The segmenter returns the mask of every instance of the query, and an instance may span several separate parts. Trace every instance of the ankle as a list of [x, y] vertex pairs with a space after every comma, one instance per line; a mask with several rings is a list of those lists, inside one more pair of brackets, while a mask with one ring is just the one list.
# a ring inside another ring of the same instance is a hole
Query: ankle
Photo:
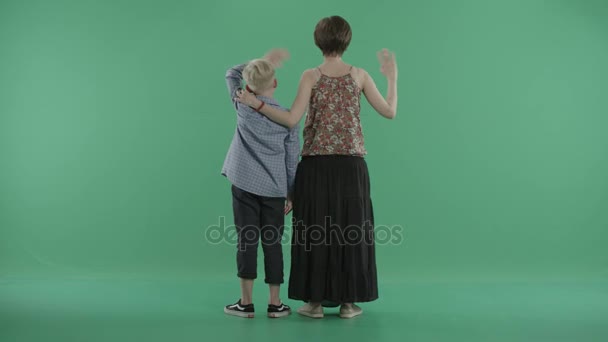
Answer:
[[270, 304], [268, 305], [273, 305], [278, 306], [282, 304], [282, 300], [281, 302], [280, 298], [271, 298], [268, 303]]
[[240, 301], [242, 305], [248, 305], [252, 304], [252, 300], [250, 299], [241, 299]]

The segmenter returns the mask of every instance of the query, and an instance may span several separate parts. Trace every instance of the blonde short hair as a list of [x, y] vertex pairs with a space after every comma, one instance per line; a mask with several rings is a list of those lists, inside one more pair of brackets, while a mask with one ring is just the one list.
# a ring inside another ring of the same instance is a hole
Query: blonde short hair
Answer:
[[243, 71], [243, 77], [245, 81], [250, 88], [255, 91], [262, 91], [266, 89], [271, 87], [275, 76], [275, 70], [271, 63], [263, 59], [257, 59], [249, 62]]

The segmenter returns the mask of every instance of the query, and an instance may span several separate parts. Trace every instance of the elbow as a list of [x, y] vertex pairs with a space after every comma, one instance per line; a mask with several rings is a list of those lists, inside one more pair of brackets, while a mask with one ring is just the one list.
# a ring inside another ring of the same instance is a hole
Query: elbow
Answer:
[[295, 128], [298, 124], [298, 121], [295, 120], [291, 118], [286, 122], [286, 126], [290, 129], [291, 129]]
[[397, 113], [395, 112], [397, 111], [392, 109], [390, 110], [389, 111], [385, 113], [385, 117], [390, 120], [394, 119], [395, 118]]
[[225, 73], [225, 77], [227, 80], [232, 79], [239, 79], [239, 72], [233, 67], [228, 69], [227, 69]]

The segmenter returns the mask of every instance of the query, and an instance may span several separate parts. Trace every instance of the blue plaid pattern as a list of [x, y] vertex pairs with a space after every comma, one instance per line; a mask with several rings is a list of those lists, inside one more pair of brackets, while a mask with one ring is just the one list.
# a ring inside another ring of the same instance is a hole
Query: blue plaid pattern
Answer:
[[[237, 113], [237, 127], [222, 169], [222, 175], [226, 176], [231, 183], [241, 189], [257, 195], [269, 197], [285, 197], [292, 192], [300, 152], [299, 133], [299, 126], [290, 129], [275, 123], [253, 109], [234, 100], [236, 93], [242, 86], [242, 73], [245, 63], [231, 68], [226, 73], [226, 80], [230, 96]], [[283, 109], [274, 99], [261, 96], [257, 97], [268, 105]]]

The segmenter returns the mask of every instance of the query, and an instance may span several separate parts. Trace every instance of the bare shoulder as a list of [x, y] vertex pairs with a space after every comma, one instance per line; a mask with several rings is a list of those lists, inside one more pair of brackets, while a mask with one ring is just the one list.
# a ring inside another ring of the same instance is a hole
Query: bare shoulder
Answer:
[[362, 89], [366, 82], [369, 75], [365, 69], [353, 66], [351, 72], [352, 77], [353, 77], [361, 89]]
[[316, 79], [318, 76], [318, 69], [314, 68], [309, 68], [311, 69], [306, 69], [302, 74], [302, 78], [305, 79], [310, 79], [308, 80]]
[[304, 70], [303, 75], [315, 75], [318, 69], [316, 68], [311, 68]]
[[317, 82], [319, 77], [320, 77], [320, 74], [317, 68], [309, 68], [311, 69], [306, 69], [302, 74], [302, 76], [301, 81], [309, 85], [313, 85]]

